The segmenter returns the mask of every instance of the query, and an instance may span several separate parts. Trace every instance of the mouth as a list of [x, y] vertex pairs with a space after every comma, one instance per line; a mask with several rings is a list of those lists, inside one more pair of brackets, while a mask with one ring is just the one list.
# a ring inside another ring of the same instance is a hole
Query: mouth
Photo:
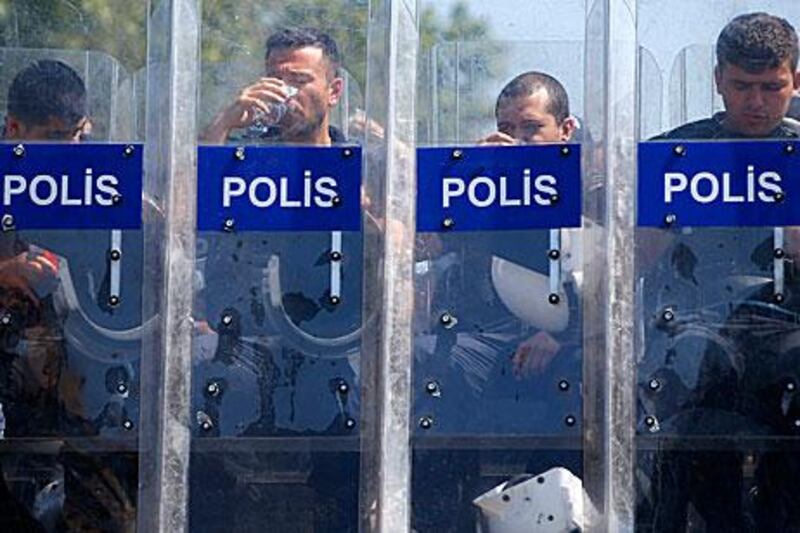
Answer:
[[744, 114], [744, 118], [747, 122], [756, 123], [765, 122], [769, 120], [769, 118], [767, 115], [759, 114]]

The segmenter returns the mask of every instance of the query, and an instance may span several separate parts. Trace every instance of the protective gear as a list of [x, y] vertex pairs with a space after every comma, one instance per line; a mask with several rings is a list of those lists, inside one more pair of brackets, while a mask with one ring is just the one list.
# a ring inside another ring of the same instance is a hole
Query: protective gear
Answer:
[[565, 468], [557, 467], [539, 475], [524, 475], [504, 483], [476, 498], [473, 503], [481, 510], [480, 533], [525, 533], [536, 532], [569, 533], [583, 530], [585, 518], [584, 513], [584, 493], [581, 480]]
[[569, 319], [569, 302], [565, 293], [559, 304], [553, 304], [548, 301], [548, 296], [550, 292], [548, 277], [537, 272], [496, 256], [492, 256], [491, 267], [491, 277], [492, 283], [501, 301], [514, 315], [524, 322], [536, 328], [550, 332], [559, 332], [566, 329]]

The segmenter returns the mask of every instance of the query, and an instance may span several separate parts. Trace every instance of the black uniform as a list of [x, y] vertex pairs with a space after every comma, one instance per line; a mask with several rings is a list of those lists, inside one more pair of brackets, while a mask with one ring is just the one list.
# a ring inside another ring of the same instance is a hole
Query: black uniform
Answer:
[[[650, 494], [639, 502], [639, 527], [655, 531], [684, 531], [703, 523], [707, 531], [794, 531], [800, 524], [796, 503], [799, 492], [781, 481], [799, 470], [798, 461], [781, 452], [755, 451], [752, 455], [732, 449], [742, 435], [755, 437], [797, 434], [793, 423], [796, 404], [790, 383], [800, 383], [800, 365], [785, 340], [797, 328], [800, 294], [793, 296], [794, 274], [787, 267], [787, 300], [781, 307], [774, 304], [772, 283], [773, 235], [771, 228], [733, 229], [704, 228], [697, 232], [672, 233], [670, 244], [653, 268], [645, 272], [640, 294], [645, 320], [645, 352], [639, 362], [640, 430], [646, 434], [653, 428], [642, 423], [649, 416], [655, 417], [659, 436], [676, 435], [677, 450], [662, 442], [657, 453], [640, 452], [639, 467], [649, 475]], [[690, 123], [660, 136], [655, 140], [745, 139], [724, 127], [724, 112], [710, 118]], [[765, 138], [792, 139], [800, 138], [800, 123], [786, 118]], [[770, 281], [742, 285], [743, 275]], [[755, 459], [754, 480], [747, 478], [748, 463]], [[703, 437], [704, 446], [697, 447], [686, 438]], [[672, 312], [669, 321], [663, 318], [666, 309]]]

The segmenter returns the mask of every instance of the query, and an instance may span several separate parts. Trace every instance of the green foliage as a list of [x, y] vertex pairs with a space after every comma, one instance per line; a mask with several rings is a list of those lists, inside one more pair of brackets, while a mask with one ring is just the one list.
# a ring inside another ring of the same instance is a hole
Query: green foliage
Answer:
[[469, 11], [468, 5], [464, 2], [453, 4], [446, 20], [442, 20], [435, 8], [429, 5], [422, 10], [420, 17], [420, 47], [422, 51], [428, 50], [436, 44], [443, 42], [466, 41], [479, 41], [488, 37], [489, 29], [486, 20], [475, 18]]
[[135, 70], [144, 66], [146, 53], [146, 0], [0, 0], [0, 47], [65, 49], [102, 51], [114, 57], [130, 70]]
[[[361, 82], [365, 81], [368, 7], [367, 0], [203, 0], [202, 60], [208, 64], [248, 58], [260, 61], [265, 38], [271, 29], [280, 25], [298, 25], [318, 27], [332, 34], [339, 44], [349, 72]], [[0, 0], [0, 47], [43, 48], [103, 51], [113, 56], [130, 70], [137, 70], [146, 64], [147, 0]], [[453, 6], [447, 17], [440, 17], [430, 5], [422, 10], [420, 18], [420, 49], [428, 49], [438, 42], [460, 40], [481, 40], [489, 33], [486, 22], [471, 15], [465, 2]]]
[[418, 141], [424, 143], [460, 142], [475, 140], [493, 126], [491, 109], [495, 95], [488, 95], [480, 89], [486, 82], [495, 78], [505, 65], [502, 50], [492, 39], [488, 21], [472, 16], [466, 2], [460, 2], [453, 5], [444, 19], [433, 7], [428, 6], [422, 12], [420, 18], [420, 46], [417, 101]]
[[[367, 76], [367, 33], [369, 0], [202, 0], [202, 30], [201, 39], [202, 79], [201, 114], [207, 114], [230, 98], [230, 93], [262, 71], [265, 38], [274, 28], [284, 25], [310, 26], [319, 27], [333, 36], [341, 49], [344, 67], [355, 82], [355, 90], [363, 94]], [[0, 0], [0, 47], [100, 51], [113, 56], [131, 73], [146, 65], [148, 5], [161, 5], [159, 0]], [[439, 113], [453, 112], [455, 85], [462, 82], [456, 72], [480, 72], [490, 76], [499, 60], [491, 44], [482, 44], [490, 38], [488, 22], [472, 15], [466, 2], [455, 3], [446, 14], [441, 14], [426, 0], [419, 16], [420, 65], [426, 65], [436, 46], [443, 45], [438, 84], [432, 83], [430, 72], [421, 71], [420, 93], [429, 99], [433, 86], [441, 91]], [[455, 63], [445, 44], [465, 41], [477, 43]], [[426, 108], [423, 104], [419, 109], [423, 115]]]
[[367, 19], [368, 15], [366, 2], [361, 0], [268, 0], [257, 2], [243, 2], [239, 0], [203, 0], [203, 25], [202, 58], [205, 65], [238, 60], [260, 64], [263, 58], [264, 46], [267, 35], [275, 28], [281, 26], [306, 26], [317, 27], [330, 34], [338, 43], [344, 62], [344, 67], [362, 84], [365, 78], [366, 63]]

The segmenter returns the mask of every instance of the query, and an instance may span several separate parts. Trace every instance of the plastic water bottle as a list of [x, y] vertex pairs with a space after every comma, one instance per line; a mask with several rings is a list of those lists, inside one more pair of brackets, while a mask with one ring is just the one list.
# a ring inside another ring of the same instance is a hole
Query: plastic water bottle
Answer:
[[288, 101], [298, 93], [298, 89], [288, 84], [285, 89], [288, 96], [284, 102], [276, 103], [269, 103], [268, 112], [256, 107], [254, 113], [255, 117], [253, 123], [248, 129], [248, 137], [259, 137], [267, 133], [269, 129], [279, 123], [285, 115], [288, 109]]

